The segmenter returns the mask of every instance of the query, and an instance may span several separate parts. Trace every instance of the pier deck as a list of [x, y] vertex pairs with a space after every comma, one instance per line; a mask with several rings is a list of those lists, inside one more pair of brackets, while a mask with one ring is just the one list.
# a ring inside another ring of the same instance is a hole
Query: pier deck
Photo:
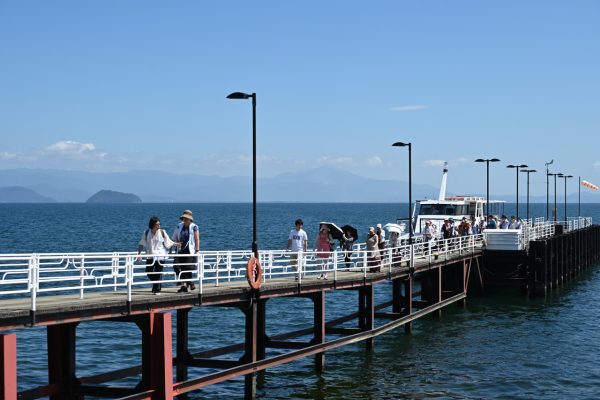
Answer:
[[[178, 286], [164, 286], [161, 294], [157, 296], [151, 293], [149, 287], [138, 286], [131, 290], [131, 297], [127, 290], [86, 292], [83, 300], [78, 293], [47, 295], [37, 297], [35, 314], [31, 312], [31, 301], [27, 298], [0, 299], [0, 330], [13, 329], [36, 325], [50, 325], [68, 322], [100, 319], [172, 310], [197, 306], [230, 303], [248, 300], [253, 294], [247, 282], [242, 280], [222, 281], [217, 285], [205, 285], [201, 295], [198, 290], [186, 293], [177, 293]], [[293, 275], [265, 280], [260, 289], [260, 297], [264, 299], [275, 297], [295, 295], [372, 285], [386, 280], [407, 279], [410, 269], [404, 260], [404, 266], [385, 267], [379, 272], [349, 271], [338, 271], [336, 277], [330, 272], [327, 280], [318, 279], [316, 274], [306, 274], [300, 283], [296, 281]], [[415, 260], [414, 265], [415, 273], [421, 272], [480, 256], [482, 252], [482, 248], [472, 248], [471, 251], [454, 251], [442, 258], [433, 253], [430, 258]]]
[[[381, 251], [380, 272], [369, 272], [371, 253], [359, 246], [353, 253], [349, 264], [343, 252], [332, 252], [325, 262], [309, 252], [297, 259], [300, 272], [295, 272], [289, 253], [268, 251], [259, 254], [264, 273], [259, 289], [252, 289], [246, 280], [246, 264], [252, 253], [247, 251], [236, 252], [206, 253], [199, 256], [190, 280], [196, 283], [197, 290], [187, 293], [178, 293], [176, 284], [180, 278], [168, 268], [160, 275], [163, 288], [161, 295], [153, 295], [143, 265], [135, 262], [136, 254], [96, 253], [92, 254], [0, 255], [0, 270], [5, 278], [0, 283], [0, 331], [46, 325], [48, 341], [48, 384], [16, 393], [16, 337], [14, 333], [0, 334], [0, 353], [2, 357], [0, 397], [7, 399], [33, 399], [48, 397], [52, 400], [90, 396], [127, 399], [186, 399], [188, 392], [244, 375], [244, 397], [253, 398], [256, 392], [256, 372], [312, 355], [318, 371], [324, 369], [324, 352], [363, 340], [368, 350], [374, 347], [374, 337], [402, 326], [409, 332], [413, 321], [455, 303], [465, 301], [468, 287], [482, 289], [486, 275], [484, 267], [492, 268], [491, 258], [511, 260], [504, 255], [484, 250], [482, 235], [436, 241], [435, 245], [421, 243]], [[529, 257], [518, 257], [518, 265], [493, 264], [499, 271], [521, 271], [517, 281], [532, 295], [543, 293], [568, 280], [600, 260], [600, 226], [587, 225], [566, 231], [545, 229], [551, 236], [539, 236], [534, 230], [525, 232], [526, 244], [520, 251]], [[141, 364], [92, 376], [78, 376], [76, 366], [76, 332], [78, 324], [92, 320], [108, 320], [112, 323], [134, 323], [140, 329], [142, 353]], [[192, 309], [205, 306], [238, 308], [244, 315], [245, 334], [242, 340], [223, 347], [192, 353], [188, 348], [188, 314]], [[300, 297], [312, 300], [313, 326], [271, 336], [267, 335], [267, 302], [283, 297]], [[358, 298], [358, 311], [329, 321], [325, 319], [326, 294], [338, 290], [354, 291]], [[388, 299], [379, 304], [375, 304], [375, 290], [384, 282], [391, 283], [391, 293], [384, 291]], [[134, 387], [113, 386], [111, 382], [137, 376], [140, 382]], [[316, 279], [323, 272], [329, 272], [328, 280]], [[267, 349], [283, 349], [284, 353], [267, 353]], [[177, 330], [175, 347], [172, 338], [175, 323]], [[240, 358], [230, 356], [241, 352]]]

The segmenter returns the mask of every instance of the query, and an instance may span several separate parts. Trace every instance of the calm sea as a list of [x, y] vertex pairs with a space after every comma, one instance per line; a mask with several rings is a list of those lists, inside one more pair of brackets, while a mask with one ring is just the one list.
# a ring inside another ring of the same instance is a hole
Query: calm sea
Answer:
[[[374, 351], [366, 351], [363, 342], [326, 353], [326, 370], [320, 374], [315, 373], [312, 357], [268, 370], [259, 377], [258, 397], [266, 399], [293, 398], [319, 399], [326, 398], [466, 398], [479, 399], [498, 398], [600, 399], [600, 269], [595, 268], [545, 298], [528, 299], [511, 290], [489, 293], [482, 297], [468, 299], [466, 309], [451, 307], [444, 309], [442, 317], [428, 317], [416, 322], [412, 335], [401, 329], [376, 338]], [[115, 205], [59, 204], [24, 205], [2, 204], [0, 208], [0, 253], [30, 252], [133, 251], [151, 216], [157, 215], [169, 233], [174, 228], [183, 209], [192, 209], [200, 227], [203, 249], [249, 249], [252, 236], [251, 204], [161, 204]], [[319, 220], [356, 226], [362, 239], [368, 227], [407, 216], [407, 205], [389, 204], [262, 204], [258, 206], [259, 244], [260, 248], [282, 248], [295, 219], [303, 218], [310, 241], [314, 240]], [[90, 322], [80, 324], [77, 330], [77, 375], [86, 376], [141, 363], [139, 330], [133, 325]], [[190, 349], [198, 351], [243, 341], [242, 312], [235, 309], [197, 309], [191, 313]], [[45, 328], [17, 330], [19, 390], [47, 383]], [[271, 334], [309, 326], [312, 319], [312, 307], [307, 299], [273, 299], [267, 303], [267, 332]], [[239, 398], [243, 396], [243, 381], [239, 379], [213, 386], [193, 394], [192, 398]], [[356, 294], [349, 292], [327, 294], [327, 319], [355, 311]], [[582, 214], [600, 222], [600, 205], [582, 204]], [[391, 285], [384, 284], [375, 288], [380, 301], [390, 295]], [[545, 204], [531, 206], [532, 215], [545, 216]], [[132, 386], [136, 379], [127, 379], [115, 384]], [[506, 213], [512, 214], [515, 205], [507, 204]], [[569, 209], [570, 216], [578, 213], [575, 205]], [[203, 371], [191, 369], [190, 377]], [[525, 216], [525, 207], [521, 204], [521, 216]], [[558, 218], [562, 218], [563, 209], [560, 205]]]

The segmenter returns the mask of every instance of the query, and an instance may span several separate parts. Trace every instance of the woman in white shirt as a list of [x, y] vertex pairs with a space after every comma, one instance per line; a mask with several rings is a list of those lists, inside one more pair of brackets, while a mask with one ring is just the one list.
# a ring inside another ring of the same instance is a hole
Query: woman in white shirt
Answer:
[[164, 230], [160, 228], [160, 219], [154, 215], [149, 221], [148, 228], [143, 234], [138, 246], [138, 256], [145, 247], [146, 251], [146, 272], [149, 280], [153, 281], [152, 292], [157, 296], [161, 290], [161, 284], [155, 282], [161, 280], [163, 268], [163, 263], [166, 258], [170, 248], [177, 244], [172, 241]]

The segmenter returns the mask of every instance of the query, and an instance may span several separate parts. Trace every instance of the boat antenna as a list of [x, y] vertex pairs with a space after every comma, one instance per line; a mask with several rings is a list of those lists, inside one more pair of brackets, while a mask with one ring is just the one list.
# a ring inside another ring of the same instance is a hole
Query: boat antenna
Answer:
[[443, 174], [442, 179], [439, 195], [438, 200], [445, 200], [446, 188], [447, 177], [448, 171], [448, 162], [444, 162]]

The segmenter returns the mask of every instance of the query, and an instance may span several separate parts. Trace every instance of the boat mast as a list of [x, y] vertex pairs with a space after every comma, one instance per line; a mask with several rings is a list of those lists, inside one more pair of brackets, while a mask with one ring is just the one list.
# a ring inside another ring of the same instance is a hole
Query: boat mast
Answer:
[[442, 179], [438, 200], [444, 201], [445, 200], [446, 188], [447, 177], [448, 171], [448, 163], [444, 161], [444, 166]]

